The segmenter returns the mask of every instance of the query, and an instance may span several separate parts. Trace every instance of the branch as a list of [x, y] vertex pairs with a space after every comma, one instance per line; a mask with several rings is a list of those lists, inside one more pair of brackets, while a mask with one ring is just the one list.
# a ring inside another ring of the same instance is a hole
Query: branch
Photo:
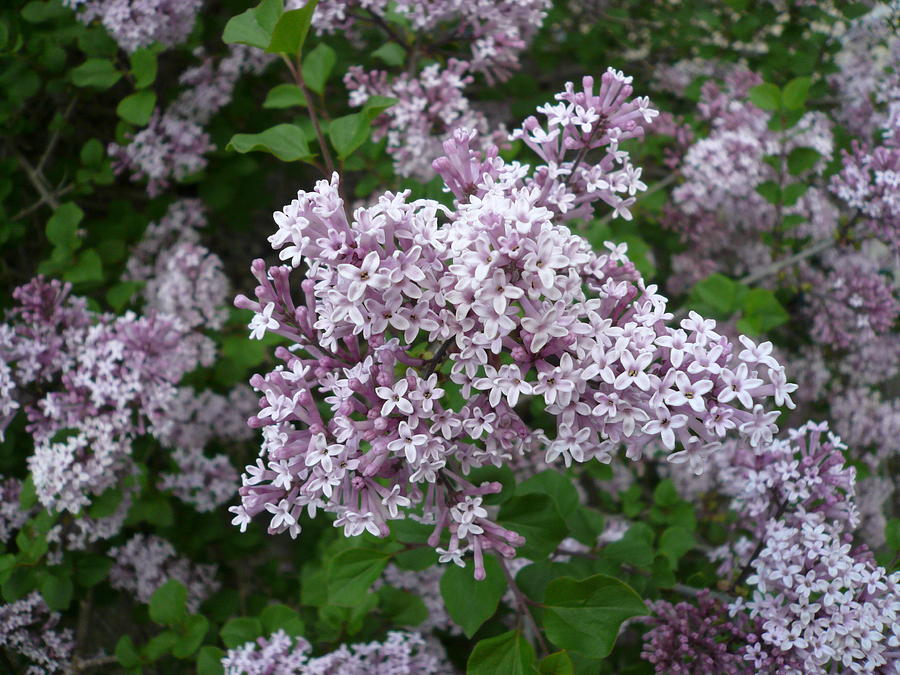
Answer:
[[507, 581], [508, 586], [513, 594], [515, 599], [519, 620], [524, 619], [526, 626], [526, 633], [533, 633], [534, 637], [538, 643], [541, 652], [541, 656], [545, 656], [550, 653], [548, 646], [529, 608], [529, 604], [532, 602], [518, 587], [509, 571], [503, 558], [499, 555], [495, 557], [499, 564]]
[[424, 379], [426, 379], [434, 373], [440, 363], [444, 359], [449, 348], [455, 339], [452, 337], [444, 341], [440, 346], [438, 350], [432, 358], [427, 362], [425, 372]]
[[284, 60], [290, 71], [297, 85], [300, 89], [304, 97], [310, 116], [322, 153], [329, 181], [335, 170], [335, 165], [329, 149], [326, 143], [318, 118], [312, 98], [306, 86], [302, 73], [302, 68], [299, 62], [295, 66], [286, 55], [282, 55]]
[[48, 203], [54, 210], [58, 209], [60, 205], [58, 200], [55, 195], [51, 192], [42, 174], [35, 170], [24, 156], [14, 147], [10, 146], [12, 152], [25, 172], [29, 180], [40, 195], [43, 202]]
[[747, 285], [755, 283], [792, 265], [816, 254], [828, 249], [837, 242], [833, 239], [823, 239], [815, 243], [795, 254], [774, 262], [767, 266], [740, 279], [739, 282]]

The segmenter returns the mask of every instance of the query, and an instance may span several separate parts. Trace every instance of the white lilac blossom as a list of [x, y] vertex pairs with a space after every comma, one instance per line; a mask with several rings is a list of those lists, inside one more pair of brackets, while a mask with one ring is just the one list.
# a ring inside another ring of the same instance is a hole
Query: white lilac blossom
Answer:
[[154, 535], [144, 535], [138, 534], [129, 539], [124, 545], [110, 549], [109, 554], [114, 563], [110, 570], [109, 581], [112, 587], [130, 593], [141, 603], [148, 604], [154, 592], [167, 581], [173, 579], [179, 581], [187, 590], [186, 606], [189, 612], [196, 612], [200, 604], [219, 589], [220, 583], [215, 577], [217, 567], [211, 564], [195, 564], [183, 557], [178, 556], [173, 546], [167, 541]]
[[[642, 280], [622, 247], [609, 243], [601, 254], [559, 222], [601, 200], [624, 214], [629, 202], [618, 194], [636, 189], [637, 175], [617, 141], [633, 136], [654, 116], [647, 100], [628, 101], [628, 78], [608, 70], [596, 95], [589, 77], [582, 93], [568, 85], [557, 106], [548, 106], [551, 132], [540, 135], [534, 117], [525, 122], [529, 144], [556, 167], [506, 164], [492, 147], [482, 155], [470, 149], [471, 133], [456, 131], [434, 166], [456, 198], [452, 210], [430, 200], [407, 201], [408, 193], [387, 193], [349, 218], [339, 195], [337, 174], [274, 214], [278, 229], [269, 241], [290, 264], [267, 268], [261, 259], [253, 262], [256, 301], [240, 295], [234, 303], [257, 313], [253, 331], [272, 330], [295, 344], [275, 351], [283, 365], [250, 381], [260, 396], [260, 408], [249, 424], [263, 429], [262, 457], [245, 471], [234, 523], [244, 528], [253, 516], [268, 513], [270, 533], [300, 534], [300, 512], [332, 511], [348, 537], [365, 531], [386, 537], [391, 519], [411, 516], [435, 526], [429, 541], [447, 562], [473, 551], [476, 576], [482, 577], [485, 549], [511, 559], [523, 537], [494, 523], [481, 498], [501, 487], [496, 483], [473, 484], [465, 478], [471, 467], [504, 464], [520, 453], [545, 452], [547, 462], [608, 462], [621, 446], [632, 461], [663, 446], [671, 462], [687, 462], [697, 472], [731, 429], [756, 446], [771, 440], [777, 415], [762, 405], [769, 398], [790, 406], [790, 386], [777, 362], [748, 340], [740, 351], [716, 331], [716, 323], [692, 312], [677, 329], [667, 326], [666, 299]], [[555, 439], [527, 427], [513, 406], [537, 396], [556, 423]], [[302, 265], [309, 269], [297, 295], [291, 292], [292, 271]], [[608, 154], [596, 164], [583, 160], [588, 150], [603, 146]]]
[[442, 142], [454, 129], [462, 127], [476, 131], [479, 138], [487, 138], [499, 144], [506, 135], [501, 129], [490, 134], [487, 118], [475, 108], [463, 94], [463, 89], [473, 82], [466, 62], [451, 58], [443, 69], [439, 64], [428, 65], [415, 76], [405, 73], [391, 79], [385, 71], [364, 71], [360, 66], [352, 66], [343, 79], [350, 93], [350, 105], [362, 106], [373, 96], [393, 97], [397, 102], [376, 119], [373, 125], [373, 139], [387, 138], [387, 151], [393, 158], [396, 175], [428, 181], [435, 175], [431, 162], [442, 154]]
[[41, 595], [36, 591], [12, 603], [0, 605], [0, 646], [9, 654], [19, 655], [32, 665], [21, 671], [32, 675], [67, 671], [76, 645], [71, 629], [58, 629], [60, 614], [49, 610]]
[[147, 193], [152, 197], [159, 195], [173, 180], [178, 181], [205, 168], [207, 162], [204, 155], [215, 148], [203, 128], [215, 114], [231, 100], [236, 83], [244, 73], [259, 73], [273, 60], [275, 56], [245, 45], [232, 45], [224, 58], [216, 60], [198, 49], [196, 56], [201, 59], [200, 64], [185, 71], [178, 80], [184, 89], [165, 111], [158, 109], [154, 112], [147, 127], [126, 137], [129, 142], [123, 145], [112, 143], [107, 147], [117, 173], [129, 172], [133, 181], [147, 180]]
[[[471, 53], [465, 57], [474, 72], [484, 73], [490, 81], [508, 78], [518, 67], [518, 55], [528, 44], [541, 25], [550, 6], [549, 0], [401, 0], [392, 3], [387, 0], [320, 0], [313, 17], [313, 26], [319, 33], [334, 33], [357, 29], [374, 21], [383, 21], [389, 10], [409, 21], [413, 29], [436, 44], [459, 40], [470, 46]], [[287, 7], [302, 4], [301, 0], [292, 0]]]
[[64, 5], [75, 10], [79, 20], [86, 24], [98, 20], [122, 49], [129, 53], [156, 43], [170, 48], [185, 41], [193, 29], [195, 19], [204, 0], [63, 0]]
[[433, 640], [427, 640], [420, 634], [395, 631], [389, 632], [384, 642], [373, 642], [339, 646], [337, 650], [318, 657], [311, 656], [311, 644], [303, 637], [292, 638], [280, 629], [271, 635], [229, 650], [221, 661], [226, 675], [268, 675], [275, 672], [281, 675], [316, 675], [326, 673], [339, 673], [343, 675], [418, 675], [425, 672], [431, 675], [452, 675], [455, 671], [447, 661], [440, 644]]

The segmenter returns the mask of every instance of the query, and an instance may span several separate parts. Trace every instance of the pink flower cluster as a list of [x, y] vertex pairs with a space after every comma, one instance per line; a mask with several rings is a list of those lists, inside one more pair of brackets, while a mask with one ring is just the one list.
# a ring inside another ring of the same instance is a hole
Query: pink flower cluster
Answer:
[[[387, 193], [349, 218], [338, 194], [337, 177], [320, 182], [274, 215], [279, 229], [269, 240], [288, 265], [270, 267], [255, 260], [256, 301], [239, 295], [235, 305], [253, 310], [252, 336], [275, 331], [295, 344], [275, 351], [284, 364], [250, 382], [260, 393], [260, 411], [249, 423], [264, 430], [263, 456], [243, 475], [242, 505], [231, 508], [241, 528], [262, 511], [271, 515], [269, 532], [299, 534], [301, 511], [329, 510], [349, 537], [364, 531], [387, 536], [389, 520], [409, 515], [435, 526], [430, 542], [445, 561], [461, 564], [464, 553], [474, 551], [476, 576], [483, 576], [482, 555], [488, 549], [511, 559], [523, 538], [493, 522], [482, 501], [498, 484], [473, 485], [465, 477], [471, 467], [503, 463], [522, 453], [545, 452], [547, 461], [611, 461], [613, 451], [623, 444], [630, 460], [664, 447], [671, 462], [687, 462], [696, 472], [730, 429], [744, 434], [754, 446], [771, 439], [777, 414], [761, 405], [768, 397], [788, 406], [793, 388], [766, 346], [746, 340], [740, 352], [715, 331], [715, 323], [692, 313], [676, 330], [667, 326], [666, 299], [645, 284], [620, 245], [600, 254], [558, 221], [601, 200], [625, 213], [632, 169], [617, 143], [638, 133], [638, 121], [651, 116], [647, 101], [627, 102], [626, 78], [610, 70], [603, 78], [599, 95], [568, 86], [558, 106], [547, 106], [553, 121], [549, 133], [530, 118], [521, 134], [553, 167], [504, 163], [491, 148], [482, 156], [470, 148], [471, 133], [457, 131], [434, 166], [456, 198], [453, 210], [427, 200], [407, 202], [405, 193]], [[520, 401], [537, 396], [557, 422], [555, 439], [528, 428], [515, 410]], [[291, 292], [292, 271], [302, 265], [309, 268], [298, 298]], [[587, 151], [603, 145], [607, 154], [598, 166], [584, 161]]]
[[8, 604], [0, 605], [0, 647], [10, 653], [20, 655], [33, 665], [26, 670], [22, 671], [30, 674], [63, 672], [69, 666], [75, 646], [74, 634], [68, 629], [59, 630], [57, 626], [61, 617], [59, 613], [51, 612], [39, 593], [35, 591], [25, 597]]

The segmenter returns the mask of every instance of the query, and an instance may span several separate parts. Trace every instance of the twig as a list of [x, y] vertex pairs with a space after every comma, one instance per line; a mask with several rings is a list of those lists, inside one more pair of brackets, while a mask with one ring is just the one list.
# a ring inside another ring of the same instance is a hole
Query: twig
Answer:
[[[41, 173], [47, 161], [51, 155], [60, 137], [62, 125], [60, 125], [53, 133], [43, 154], [37, 164], [36, 172]], [[62, 116], [62, 122], [65, 123], [72, 111], [76, 102], [76, 98], [72, 98]]]
[[49, 204], [55, 210], [59, 208], [59, 202], [55, 195], [52, 194], [43, 176], [33, 168], [25, 157], [14, 147], [10, 146], [13, 154], [25, 172], [29, 180], [40, 195], [43, 201]]
[[296, 66], [286, 55], [282, 55], [284, 61], [288, 67], [297, 85], [300, 89], [304, 97], [323, 157], [329, 180], [335, 169], [335, 165], [320, 125], [314, 103], [306, 86], [302, 73], [302, 67], [298, 60]]
[[444, 359], [449, 348], [455, 338], [451, 337], [443, 342], [433, 357], [427, 362], [424, 377], [426, 379], [432, 375], [440, 363]]
[[398, 43], [408, 49], [408, 45], [405, 39], [401, 36], [388, 24], [386, 20], [371, 9], [367, 8], [366, 11], [373, 21], [386, 32]]
[[517, 607], [519, 620], [524, 619], [526, 626], [526, 633], [532, 633], [539, 646], [541, 652], [541, 656], [545, 656], [550, 653], [546, 642], [533, 616], [529, 607], [530, 601], [516, 584], [502, 557], [495, 556], [503, 572], [509, 587], [514, 596]]
[[[47, 203], [43, 196], [34, 203], [29, 206], [22, 209], [13, 216], [12, 220], [16, 221], [25, 217]], [[70, 184], [52, 193], [53, 196], [58, 200], [73, 190], [75, 186]]]
[[836, 243], [836, 239], [823, 239], [815, 243], [795, 254], [779, 260], [757, 271], [747, 275], [739, 280], [739, 282], [747, 285], [755, 283], [792, 265], [800, 261], [817, 254], [831, 247]]
[[66, 671], [66, 675], [75, 675], [89, 669], [118, 663], [118, 659], [113, 655], [102, 655], [88, 659], [82, 659], [76, 656], [69, 665]]

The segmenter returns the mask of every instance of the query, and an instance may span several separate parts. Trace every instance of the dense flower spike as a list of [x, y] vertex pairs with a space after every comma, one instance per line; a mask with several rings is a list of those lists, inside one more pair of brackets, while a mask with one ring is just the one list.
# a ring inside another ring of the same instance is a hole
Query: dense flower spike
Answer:
[[310, 656], [311, 644], [302, 637], [292, 638], [283, 631], [278, 631], [272, 635], [230, 650], [221, 661], [227, 675], [267, 675], [274, 672], [283, 675], [311, 675], [323, 673], [340, 673], [344, 675], [415, 675], [422, 673], [441, 675], [450, 675], [456, 671], [446, 661], [441, 646], [425, 639], [418, 633], [389, 632], [384, 643], [374, 642], [364, 644], [342, 645], [339, 649], [319, 657]]
[[[739, 431], [754, 445], [771, 440], [776, 415], [761, 405], [768, 396], [791, 406], [789, 385], [777, 361], [747, 339], [741, 352], [715, 330], [715, 323], [692, 312], [676, 330], [667, 326], [666, 299], [644, 283], [619, 245], [599, 254], [553, 218], [577, 198], [582, 211], [598, 199], [626, 209], [616, 191], [628, 191], [627, 181], [605, 164], [568, 169], [585, 171], [570, 187], [543, 165], [530, 176], [528, 166], [504, 163], [492, 149], [482, 158], [470, 148], [471, 134], [458, 130], [434, 165], [458, 199], [452, 211], [428, 200], [406, 202], [406, 193], [383, 195], [374, 206], [358, 209], [349, 221], [339, 196], [337, 174], [274, 214], [280, 228], [269, 240], [290, 265], [268, 268], [255, 260], [256, 302], [239, 295], [235, 305], [254, 310], [253, 337], [273, 331], [296, 343], [275, 352], [284, 365], [250, 382], [261, 394], [259, 413], [249, 423], [264, 430], [263, 457], [247, 469], [234, 522], [244, 528], [251, 517], [266, 511], [271, 517], [269, 532], [299, 535], [302, 509], [332, 511], [348, 536], [366, 531], [385, 537], [389, 520], [410, 514], [436, 526], [430, 541], [445, 562], [461, 563], [464, 552], [474, 551], [476, 576], [483, 576], [482, 557], [487, 548], [511, 558], [523, 538], [495, 524], [481, 500], [500, 485], [470, 483], [465, 477], [471, 467], [508, 462], [515, 455], [542, 450], [548, 462], [608, 461], [620, 445], [634, 461], [647, 449], [666, 448], [671, 462], [687, 462], [698, 473], [729, 430]], [[614, 148], [622, 136], [638, 135], [638, 121], [651, 118], [647, 102], [627, 104], [627, 78], [610, 70], [604, 77], [600, 96], [568, 87], [554, 113], [554, 141], [535, 142], [535, 120], [525, 122], [537, 151], [549, 162], [602, 146]], [[528, 428], [514, 409], [520, 399], [540, 397], [557, 424], [555, 439]], [[291, 270], [305, 263], [310, 268], [298, 299], [291, 293]], [[594, 171], [605, 178], [589, 189], [584, 176]], [[572, 199], [554, 199], [548, 193], [552, 183]], [[323, 394], [327, 410], [315, 404]]]

